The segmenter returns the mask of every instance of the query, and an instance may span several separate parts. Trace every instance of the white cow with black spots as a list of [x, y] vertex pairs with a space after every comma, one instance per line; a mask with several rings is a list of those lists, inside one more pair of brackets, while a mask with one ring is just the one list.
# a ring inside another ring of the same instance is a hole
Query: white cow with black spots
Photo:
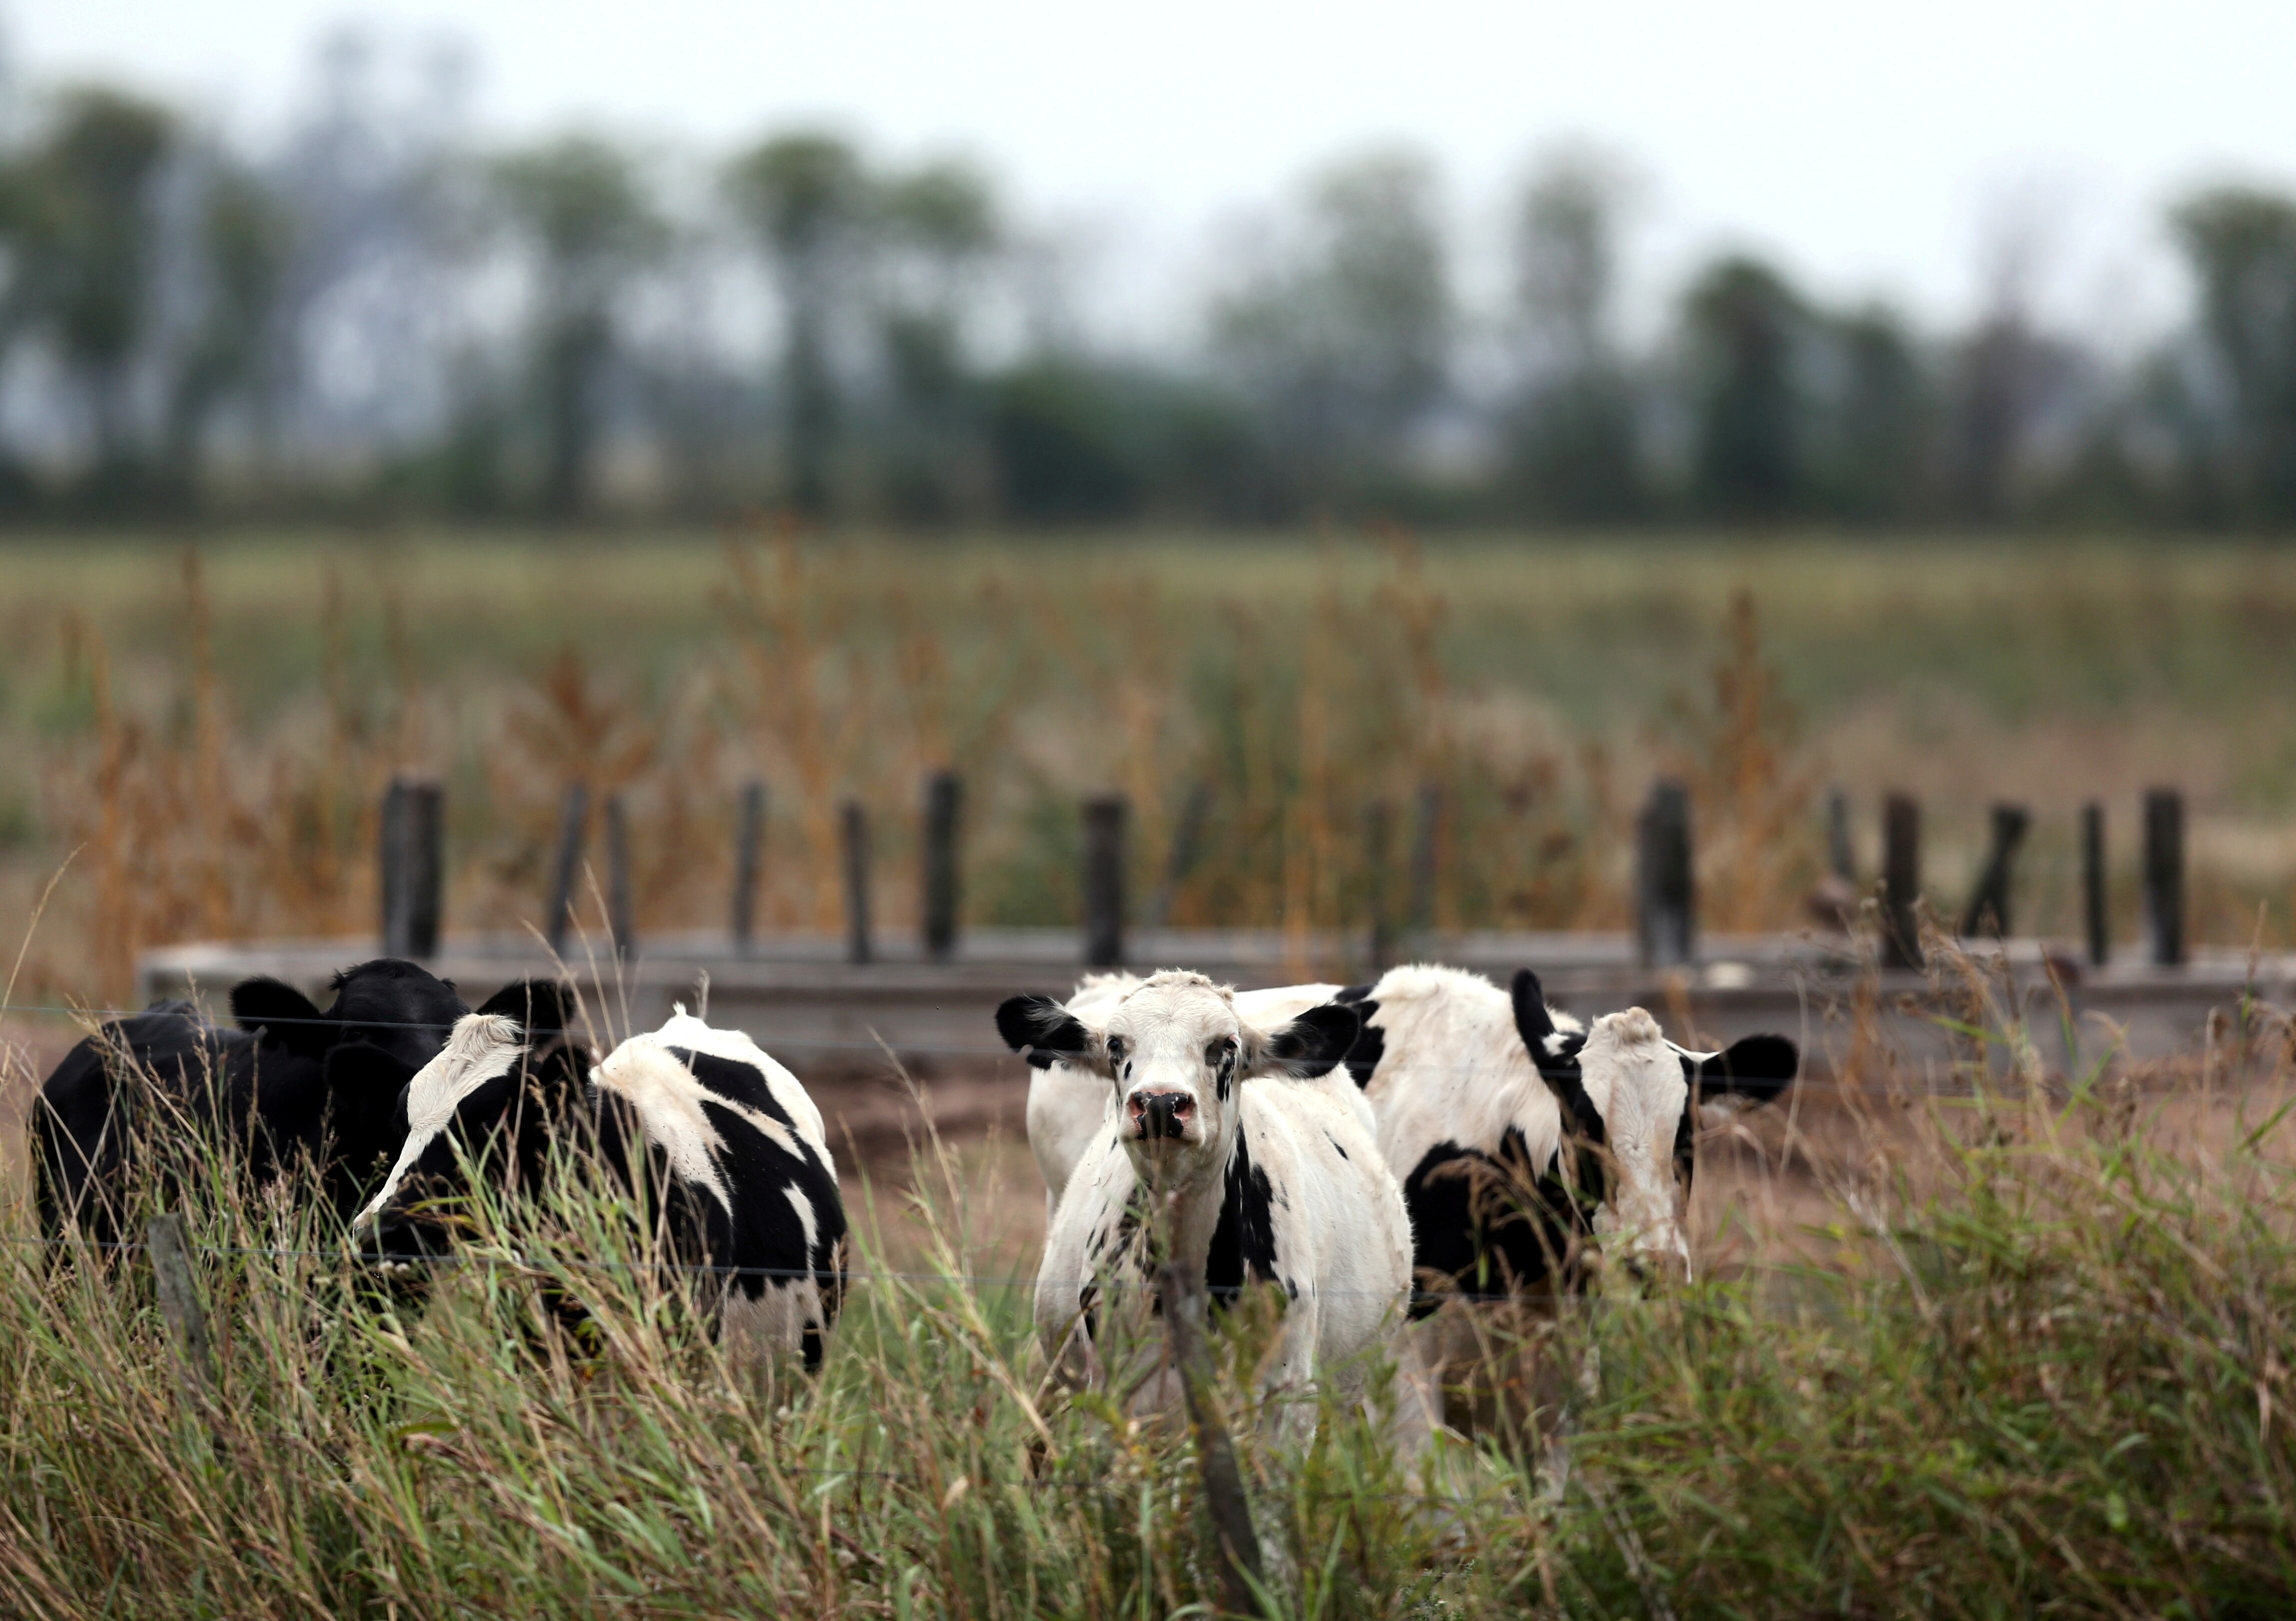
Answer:
[[[1095, 1142], [1106, 1118], [1116, 1108], [1117, 1097], [1106, 1079], [1085, 1066], [1039, 1047], [1029, 1052], [1030, 1080], [1025, 1117], [1029, 1141], [1046, 1187], [1046, 1215], [1049, 1226], [1073, 1170]], [[1327, 984], [1306, 984], [1234, 993], [1239, 1017], [1259, 1027], [1273, 1027], [1341, 996], [1343, 987]], [[1144, 982], [1138, 975], [1119, 971], [1085, 976], [1065, 1005], [1066, 1011], [1088, 1026], [1095, 1024]], [[1299, 1083], [1328, 1091], [1357, 1114], [1365, 1132], [1375, 1131], [1371, 1111], [1343, 1067]], [[999, 1031], [1016, 1052], [1031, 1046], [1031, 1030], [1025, 1019], [1010, 1020], [1000, 1009]], [[1014, 998], [1004, 1008], [1018, 1009], [1024, 999]]]
[[[412, 1079], [401, 1104], [403, 1143], [387, 1180], [358, 1219], [373, 1224], [373, 1252], [393, 1260], [439, 1254], [450, 1240], [466, 1165], [516, 1191], [545, 1186], [550, 1156], [573, 1150], [627, 1192], [644, 1183], [647, 1224], [668, 1239], [668, 1258], [685, 1268], [690, 1293], [726, 1339], [749, 1347], [800, 1354], [808, 1369], [818, 1365], [841, 1301], [847, 1225], [821, 1114], [795, 1077], [741, 1031], [716, 1029], [680, 1009], [657, 1031], [632, 1036], [594, 1067], [569, 1031], [570, 1009], [558, 986], [540, 981], [515, 985], [456, 1024], [445, 1049]], [[562, 1315], [578, 1314], [565, 1300], [553, 1298]]]
[[[1275, 1025], [1245, 1018], [1234, 992], [1198, 974], [1168, 970], [1144, 979], [1089, 1020], [1047, 996], [1015, 997], [999, 1009], [1000, 1029], [1100, 1082], [1111, 1100], [1059, 1199], [1039, 1275], [1036, 1307], [1039, 1335], [1065, 1377], [1079, 1383], [1102, 1378], [1109, 1314], [1146, 1300], [1144, 1254], [1152, 1224], [1162, 1227], [1174, 1255], [1201, 1265], [1214, 1305], [1233, 1301], [1246, 1284], [1272, 1283], [1283, 1292], [1280, 1339], [1263, 1369], [1269, 1388], [1300, 1394], [1319, 1379], [1335, 1378], [1349, 1392], [1359, 1388], [1366, 1355], [1394, 1348], [1411, 1284], [1411, 1237], [1399, 1191], [1355, 1104], [1328, 1089], [1292, 1083], [1331, 1075], [1354, 1044], [1360, 1026], [1354, 1010], [1326, 1002]], [[1420, 1387], [1406, 1377], [1400, 1415], [1409, 1433], [1423, 1437], [1429, 1415]], [[1169, 1377], [1147, 1380], [1136, 1399], [1143, 1409], [1168, 1406], [1177, 1392]]]

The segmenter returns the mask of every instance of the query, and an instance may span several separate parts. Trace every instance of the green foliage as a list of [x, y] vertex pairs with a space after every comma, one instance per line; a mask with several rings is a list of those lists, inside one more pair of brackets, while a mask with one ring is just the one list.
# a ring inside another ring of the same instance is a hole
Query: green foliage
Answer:
[[1799, 503], [1804, 479], [1803, 417], [1798, 395], [1805, 319], [1800, 299], [1775, 269], [1751, 258], [1733, 257], [1718, 262], [1702, 274], [1687, 296], [1684, 318], [1692, 347], [1696, 436], [1692, 483], [1698, 510], [1727, 520], [1777, 518]]

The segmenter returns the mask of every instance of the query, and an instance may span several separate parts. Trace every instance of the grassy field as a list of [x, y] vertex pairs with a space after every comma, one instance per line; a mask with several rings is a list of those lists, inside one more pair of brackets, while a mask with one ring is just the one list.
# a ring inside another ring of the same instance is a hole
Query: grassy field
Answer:
[[[1180, 921], [1332, 922], [1362, 904], [1364, 806], [1445, 789], [1438, 921], [1564, 928], [1621, 922], [1630, 812], [1659, 770], [1693, 782], [1710, 926], [1797, 926], [1817, 864], [1822, 789], [1850, 792], [1869, 872], [1881, 791], [1922, 794], [1938, 899], [1957, 905], [1989, 798], [2036, 807], [2020, 923], [2070, 933], [2072, 812], [2095, 796], [2113, 817], [2120, 920], [2133, 932], [2136, 796], [2155, 782], [2191, 794], [2198, 934], [2286, 942], [2296, 868], [2296, 553], [2202, 545], [1676, 537], [1603, 543], [1163, 536], [925, 542], [746, 534], [624, 540], [423, 534], [17, 540], [0, 557], [0, 918], [26, 946], [12, 1006], [119, 996], [137, 948], [170, 938], [369, 929], [374, 798], [395, 769], [439, 773], [450, 790], [450, 929], [534, 921], [561, 788], [572, 777], [629, 796], [645, 927], [718, 922], [737, 783], [769, 782], [768, 921], [804, 928], [834, 916], [833, 807], [851, 795], [877, 813], [888, 928], [906, 917], [919, 778], [950, 763], [968, 777], [967, 913], [974, 921], [1068, 920], [1078, 793], [1118, 786], [1139, 806], [1143, 888], [1193, 784], [1214, 787], [1210, 848], [1175, 904]], [[1598, 1299], [1527, 1352], [1599, 1375], [1571, 1416], [1564, 1486], [1537, 1427], [1450, 1444], [1427, 1475], [1344, 1412], [1296, 1454], [1250, 1420], [1258, 1314], [1227, 1331], [1226, 1386], [1283, 1617], [2268, 1616], [2296, 1605], [2296, 1185], [2289, 1022], [2255, 1008], [2246, 1027], [2177, 1064], [2047, 1077], [2018, 1096], [1910, 1097], [1890, 1052], [1857, 1044], [1836, 1081], [1703, 1144], [1693, 1215], [1701, 1282], [1678, 1297]], [[948, 1139], [889, 1154], [885, 1089], [824, 1101], [876, 1145], [844, 1159], [865, 1238], [846, 1325], [817, 1380], [732, 1368], [648, 1273], [583, 1264], [645, 1257], [583, 1196], [499, 1220], [419, 1318], [349, 1288], [341, 1238], [287, 1201], [247, 1199], [214, 1168], [181, 1197], [217, 1331], [213, 1398], [182, 1384], [143, 1257], [48, 1254], [15, 1206], [0, 1268], [0, 1614], [35, 1616], [1152, 1616], [1201, 1612], [1215, 1592], [1186, 1437], [1047, 1389], [1014, 1278], [1034, 1272], [1042, 1199], [1017, 1134], [1018, 1064], [934, 1083]], [[0, 1096], [23, 1096], [70, 1029], [15, 1011], [0, 1026]], [[573, 1359], [534, 1313], [542, 1280], [578, 1290], [604, 1330], [603, 1355]]]
[[[1869, 1051], [1841, 1092], [1765, 1112], [1701, 1149], [1697, 1286], [1661, 1297], [1602, 1296], [1502, 1357], [1597, 1371], [1570, 1414], [1562, 1482], [1549, 1425], [1494, 1426], [1412, 1461], [1357, 1412], [1328, 1410], [1304, 1451], [1280, 1445], [1250, 1392], [1270, 1316], [1255, 1303], [1221, 1332], [1221, 1402], [1238, 1429], [1250, 1508], [1273, 1573], [1267, 1613], [1286, 1617], [2266, 1617], [2296, 1605], [2296, 1445], [2286, 1353], [2296, 1322], [2287, 1022], [2271, 1014], [2207, 1062], [1956, 1101], [1900, 1093], [1889, 1054]], [[486, 1213], [422, 1315], [354, 1289], [341, 1237], [287, 1200], [246, 1200], [211, 1161], [181, 1194], [215, 1339], [213, 1387], [186, 1381], [142, 1255], [48, 1254], [16, 1242], [0, 1258], [0, 1612], [31, 1617], [570, 1616], [1135, 1617], [1205, 1614], [1218, 1589], [1186, 1434], [1049, 1388], [1013, 1273], [1031, 1270], [994, 1215], [1013, 1208], [1010, 1155], [961, 1153], [926, 1140], [896, 1186], [849, 1190], [866, 1217], [845, 1322], [817, 1378], [729, 1363], [602, 1203], [574, 1183], [540, 1207]], [[596, 1355], [575, 1356], [535, 1304], [542, 1282], [570, 1291], [594, 1314]]]
[[1929, 877], [1943, 910], [1958, 910], [1991, 798], [2022, 799], [2039, 813], [2017, 905], [2025, 928], [2072, 933], [2074, 809], [2099, 797], [2111, 815], [2123, 931], [2133, 934], [2136, 800], [2154, 782], [2188, 791], [2201, 937], [2288, 940], [2296, 862], [2296, 551], [2204, 544], [1696, 536], [1414, 543], [1394, 536], [801, 538], [764, 530], [639, 538], [406, 532], [163, 539], [85, 536], [14, 539], [0, 553], [0, 915], [19, 921], [75, 849], [29, 951], [18, 1001], [121, 995], [136, 948], [180, 937], [370, 928], [373, 801], [392, 770], [430, 771], [450, 784], [450, 928], [515, 928], [538, 916], [558, 796], [573, 777], [628, 797], [645, 925], [715, 925], [723, 916], [735, 785], [757, 774], [771, 786], [767, 921], [787, 928], [835, 921], [835, 803], [850, 795], [876, 812], [886, 927], [908, 915], [919, 780], [945, 763], [967, 774], [967, 914], [976, 921], [1061, 922], [1072, 915], [1076, 796], [1114, 786], [1134, 798], [1140, 893], [1149, 889], [1192, 785], [1213, 788], [1207, 854], [1176, 899], [1176, 921], [1324, 924], [1360, 912], [1365, 805], [1434, 782], [1447, 793], [1435, 921], [1464, 926], [1604, 927], [1624, 921], [1630, 812], [1658, 770], [1693, 781], [1710, 928], [1796, 926], [1819, 859], [1818, 796], [1831, 783], [1851, 793], [1866, 868], [1876, 863], [1876, 798], [1894, 786], [1925, 800]]

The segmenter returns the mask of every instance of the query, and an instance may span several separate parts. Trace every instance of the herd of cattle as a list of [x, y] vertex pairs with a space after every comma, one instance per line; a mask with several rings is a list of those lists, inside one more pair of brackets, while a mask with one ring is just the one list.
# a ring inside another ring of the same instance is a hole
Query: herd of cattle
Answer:
[[[1046, 1184], [1049, 1228], [1035, 1298], [1037, 1330], [1055, 1366], [1077, 1383], [1103, 1379], [1115, 1313], [1155, 1311], [1152, 1255], [1198, 1264], [1216, 1306], [1257, 1283], [1281, 1289], [1281, 1328], [1266, 1378], [1290, 1388], [1362, 1366], [1365, 1351], [1392, 1350], [1408, 1369], [1425, 1418], [1444, 1370], [1442, 1314], [1581, 1289], [1603, 1265], [1640, 1275], [1687, 1272], [1685, 1215], [1702, 1115], [1773, 1100], [1793, 1081], [1800, 1054], [1784, 1036], [1752, 1036], [1718, 1053], [1685, 1051], [1638, 1007], [1580, 1022], [1550, 1009], [1529, 970], [1507, 990], [1455, 969], [1410, 965], [1365, 986], [1306, 985], [1239, 994], [1191, 971], [1089, 976], [1069, 1000], [1016, 995], [996, 1011], [998, 1032], [1031, 1066], [1027, 1132]], [[32, 1122], [41, 1219], [48, 1235], [116, 1242], [131, 1188], [184, 1143], [234, 1143], [255, 1182], [311, 1190], [357, 1233], [365, 1256], [404, 1281], [450, 1251], [477, 1192], [506, 1200], [545, 1185], [554, 1164], [611, 1178], [691, 1273], [719, 1333], [820, 1364], [846, 1284], [846, 1222], [822, 1115], [797, 1077], [741, 1032], [716, 1028], [684, 1011], [597, 1057], [568, 987], [521, 980], [471, 1011], [448, 984], [413, 962], [381, 959], [338, 974], [327, 1010], [276, 979], [251, 978], [232, 991], [233, 1029], [176, 1001], [102, 1027], [49, 1076]], [[1171, 1379], [1147, 1376], [1134, 1400], [1144, 1407], [1176, 1399]]]

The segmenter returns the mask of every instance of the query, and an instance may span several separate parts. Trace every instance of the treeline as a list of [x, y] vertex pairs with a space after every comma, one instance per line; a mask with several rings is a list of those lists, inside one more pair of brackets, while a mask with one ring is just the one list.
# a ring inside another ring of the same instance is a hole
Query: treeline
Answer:
[[2296, 198], [2260, 188], [2210, 188], [2181, 201], [2164, 221], [2197, 289], [2189, 317], [2131, 360], [2042, 323], [2013, 275], [1967, 331], [1927, 332], [1886, 305], [1834, 307], [1757, 257], [1721, 257], [1688, 279], [1657, 338], [1630, 346], [1620, 321], [1622, 187], [1599, 160], [1557, 157], [1512, 202], [1504, 295], [1469, 301], [1432, 168], [1408, 154], [1367, 155], [1316, 176], [1215, 278], [1189, 340], [1128, 351], [1080, 325], [1074, 266], [964, 163], [887, 166], [838, 135], [800, 130], [704, 160], [578, 134], [500, 152], [471, 139], [450, 82], [387, 95], [368, 56], [338, 45], [312, 107], [270, 151], [240, 151], [181, 112], [117, 88], [84, 86], [43, 94], [0, 157], [0, 514], [26, 518], [365, 512], [569, 520], [645, 512], [699, 517], [755, 506], [890, 522], [1290, 521], [1322, 514], [1576, 526], [1694, 520], [2286, 527], [2296, 519]]

